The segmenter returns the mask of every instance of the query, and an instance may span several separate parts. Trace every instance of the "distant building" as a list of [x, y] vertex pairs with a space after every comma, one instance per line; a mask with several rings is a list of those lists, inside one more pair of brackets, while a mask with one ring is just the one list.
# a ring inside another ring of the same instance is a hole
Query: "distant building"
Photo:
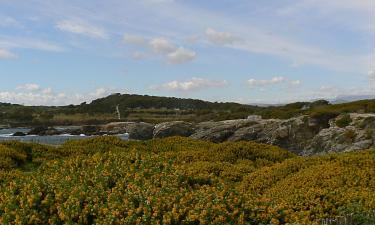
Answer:
[[256, 121], [257, 120], [261, 120], [262, 118], [262, 116], [258, 115], [250, 115], [246, 118], [249, 120], [253, 120]]
[[310, 108], [310, 106], [309, 105], [305, 105], [300, 109], [303, 110], [309, 110]]

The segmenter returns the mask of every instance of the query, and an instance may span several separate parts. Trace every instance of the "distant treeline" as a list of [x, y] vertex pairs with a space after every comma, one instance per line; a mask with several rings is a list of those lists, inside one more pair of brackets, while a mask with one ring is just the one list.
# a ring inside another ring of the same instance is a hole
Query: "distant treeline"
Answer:
[[117, 94], [113, 94], [107, 97], [95, 100], [90, 103], [85, 102], [79, 105], [57, 106], [25, 106], [14, 104], [4, 103], [0, 103], [0, 124], [21, 125], [41, 125], [39, 124], [54, 125], [89, 124], [117, 121], [116, 108], [118, 106], [121, 113], [121, 120], [126, 121], [141, 121], [155, 123], [167, 121], [178, 120], [197, 122], [212, 120], [216, 121], [221, 120], [245, 118], [250, 115], [259, 115], [266, 119], [271, 118], [286, 119], [301, 115], [310, 115], [319, 119], [328, 120], [340, 114], [353, 112], [366, 113], [370, 113], [375, 112], [375, 100], [365, 100], [342, 104], [331, 105], [328, 101], [322, 100], [311, 102], [299, 102], [278, 106], [270, 106], [266, 107], [256, 106], [234, 103], [211, 102], [194, 99], [185, 99], [170, 97], [162, 97], [143, 95]]

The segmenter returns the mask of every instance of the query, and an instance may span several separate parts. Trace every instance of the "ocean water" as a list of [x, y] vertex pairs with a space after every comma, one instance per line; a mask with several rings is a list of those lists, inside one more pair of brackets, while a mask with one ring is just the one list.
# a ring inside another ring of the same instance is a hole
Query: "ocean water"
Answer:
[[[2, 141], [17, 140], [15, 141], [30, 142], [44, 144], [59, 145], [69, 140], [77, 140], [91, 138], [96, 136], [70, 135], [66, 134], [62, 135], [40, 136], [34, 135], [29, 135], [25, 136], [17, 137], [12, 136], [13, 133], [18, 132], [28, 133], [31, 130], [28, 128], [13, 128], [11, 129], [0, 129], [0, 142]], [[116, 136], [124, 140], [128, 140], [129, 138], [129, 134], [121, 134]], [[59, 129], [68, 129], [66, 128], [56, 128]]]

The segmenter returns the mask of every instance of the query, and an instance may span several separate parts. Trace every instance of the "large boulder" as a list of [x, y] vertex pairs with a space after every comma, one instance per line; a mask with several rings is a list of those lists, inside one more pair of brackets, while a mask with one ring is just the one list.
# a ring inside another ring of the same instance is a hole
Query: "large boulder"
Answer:
[[25, 136], [27, 135], [23, 132], [22, 132], [19, 131], [14, 133], [10, 136], [19, 137]]
[[227, 141], [231, 138], [230, 137], [234, 135], [237, 130], [246, 127], [252, 126], [258, 123], [257, 121], [251, 120], [241, 119], [243, 120], [231, 120], [216, 122], [204, 122], [197, 125], [196, 132], [192, 135], [191, 136], [192, 138], [197, 139], [208, 140], [214, 142], [222, 142]]
[[110, 134], [119, 134], [128, 133], [130, 139], [139, 140], [145, 140], [152, 139], [153, 135], [154, 125], [152, 124], [141, 122], [113, 122], [115, 123], [110, 123], [105, 125], [101, 127], [100, 132]]
[[278, 146], [289, 149], [295, 153], [299, 153], [308, 146], [309, 146], [311, 141], [320, 130], [320, 126], [311, 122], [307, 116], [302, 116], [298, 117], [295, 117], [287, 120], [281, 121], [276, 129], [270, 130], [271, 140], [270, 144], [278, 145]]
[[311, 124], [307, 116], [300, 116], [302, 117], [297, 117], [286, 120], [270, 119], [257, 121], [257, 123], [249, 124], [240, 128], [235, 130], [233, 134], [228, 139], [228, 141], [253, 141], [270, 144], [277, 145], [284, 148], [291, 150], [298, 153], [308, 146], [313, 137], [319, 132], [315, 124]]
[[310, 145], [303, 151], [303, 155], [309, 155], [326, 153], [333, 152], [338, 152], [360, 150], [371, 148], [375, 147], [375, 131], [374, 126], [375, 118], [375, 114], [360, 114], [354, 113], [349, 115], [352, 121], [349, 125], [345, 126], [338, 126], [336, 122], [342, 117], [333, 118], [330, 122], [330, 127], [326, 129], [321, 130], [312, 140]]
[[153, 132], [153, 137], [156, 138], [162, 138], [174, 136], [178, 136], [187, 137], [193, 134], [195, 130], [195, 128], [194, 124], [186, 122], [180, 121], [175, 121], [171, 122], [168, 122], [157, 124]]
[[61, 133], [61, 131], [59, 131], [56, 129], [52, 127], [40, 126], [36, 127], [35, 127], [28, 132], [28, 135], [32, 135], [45, 136], [56, 135], [60, 135]]
[[100, 134], [100, 127], [93, 125], [86, 125], [81, 127], [81, 134], [84, 134], [88, 136]]
[[[228, 140], [229, 141], [253, 141], [257, 140], [257, 141], [261, 139], [262, 135], [261, 135], [264, 129], [264, 125], [262, 124], [255, 124], [247, 127], [243, 127], [236, 130], [233, 134]], [[262, 142], [266, 142], [268, 141], [264, 141]]]
[[103, 134], [100, 130], [100, 126], [92, 125], [86, 125], [76, 129], [69, 129], [62, 131], [65, 133], [67, 133], [73, 135], [79, 135], [83, 134], [87, 136], [99, 135]]
[[[289, 150], [297, 154], [306, 155], [334, 152], [351, 151], [375, 147], [375, 114], [359, 114], [341, 115], [334, 117], [336, 113], [324, 113], [314, 115], [314, 117], [304, 116], [295, 117], [287, 120], [273, 119], [257, 119], [256, 121], [248, 120], [234, 120], [215, 122], [206, 122], [197, 124], [196, 132], [190, 136], [193, 138], [207, 140], [215, 142], [232, 141], [253, 141], [275, 145]], [[342, 118], [346, 118], [347, 122], [343, 123]]]

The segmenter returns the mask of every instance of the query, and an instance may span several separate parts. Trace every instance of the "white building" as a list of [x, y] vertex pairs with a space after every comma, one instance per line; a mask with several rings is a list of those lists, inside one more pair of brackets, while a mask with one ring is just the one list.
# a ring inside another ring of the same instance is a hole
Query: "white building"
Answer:
[[250, 115], [246, 118], [249, 120], [253, 120], [254, 121], [263, 119], [262, 118], [262, 116], [258, 115]]

